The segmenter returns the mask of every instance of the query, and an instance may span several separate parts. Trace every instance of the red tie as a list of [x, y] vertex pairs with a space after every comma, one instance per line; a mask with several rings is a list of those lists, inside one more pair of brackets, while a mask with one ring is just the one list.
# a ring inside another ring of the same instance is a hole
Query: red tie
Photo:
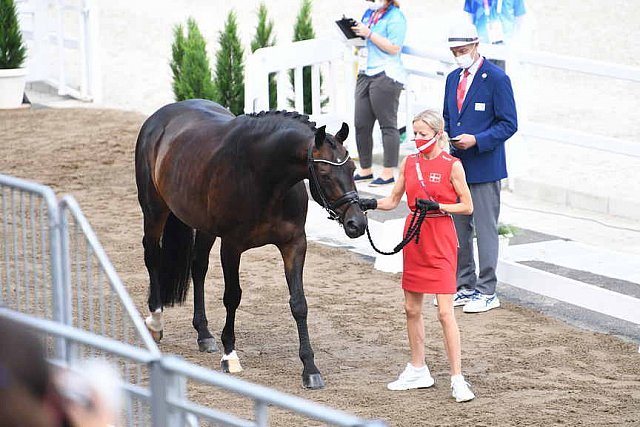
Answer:
[[467, 78], [470, 73], [468, 69], [464, 69], [463, 76], [460, 80], [458, 85], [457, 88], [457, 104], [458, 110], [460, 113], [463, 102], [465, 95], [467, 83]]

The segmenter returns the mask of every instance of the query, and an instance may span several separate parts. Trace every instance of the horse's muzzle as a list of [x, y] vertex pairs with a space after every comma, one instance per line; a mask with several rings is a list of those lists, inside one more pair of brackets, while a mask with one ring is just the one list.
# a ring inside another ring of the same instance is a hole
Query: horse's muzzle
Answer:
[[350, 238], [356, 238], [364, 234], [367, 224], [367, 218], [364, 214], [359, 207], [357, 203], [352, 203], [349, 207], [345, 213], [343, 220], [343, 225], [346, 235]]

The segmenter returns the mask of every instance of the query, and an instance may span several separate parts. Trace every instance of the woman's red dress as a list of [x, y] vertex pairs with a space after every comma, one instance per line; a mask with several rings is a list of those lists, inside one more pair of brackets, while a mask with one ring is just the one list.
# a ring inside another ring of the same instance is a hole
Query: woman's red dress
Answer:
[[[454, 294], [456, 289], [457, 248], [458, 244], [456, 231], [451, 215], [433, 211], [429, 213], [422, 224], [418, 244], [413, 240], [403, 248], [403, 265], [402, 288], [413, 292], [433, 294]], [[409, 208], [414, 212], [416, 198], [433, 200], [439, 203], [452, 204], [457, 202], [457, 195], [451, 182], [451, 171], [454, 163], [459, 160], [443, 152], [433, 159], [427, 160], [420, 154], [411, 155], [407, 158], [404, 171], [406, 195]], [[412, 212], [405, 221], [405, 235], [411, 220]], [[422, 175], [422, 183], [418, 177]]]

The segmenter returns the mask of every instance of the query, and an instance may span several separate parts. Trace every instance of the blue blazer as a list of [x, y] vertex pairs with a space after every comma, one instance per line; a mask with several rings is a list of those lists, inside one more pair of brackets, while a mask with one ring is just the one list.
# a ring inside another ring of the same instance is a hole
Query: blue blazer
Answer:
[[501, 69], [489, 61], [484, 59], [466, 95], [460, 113], [457, 108], [456, 94], [461, 68], [454, 70], [447, 76], [445, 90], [443, 114], [445, 130], [451, 138], [464, 133], [474, 135], [477, 141], [476, 145], [466, 150], [459, 150], [451, 145], [451, 154], [461, 159], [468, 183], [479, 183], [497, 181], [507, 177], [504, 142], [517, 131], [517, 119], [516, 108], [510, 79]]

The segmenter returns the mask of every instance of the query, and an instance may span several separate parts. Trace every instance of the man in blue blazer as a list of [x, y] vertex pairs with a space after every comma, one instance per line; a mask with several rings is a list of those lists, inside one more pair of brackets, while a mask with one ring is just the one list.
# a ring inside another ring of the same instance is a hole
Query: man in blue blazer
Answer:
[[[454, 306], [464, 305], [463, 311], [467, 313], [483, 312], [501, 306], [495, 292], [497, 282], [496, 271], [498, 252], [498, 236], [497, 227], [500, 208], [500, 181], [507, 177], [505, 153], [505, 143], [517, 130], [517, 115], [511, 82], [505, 72], [478, 53], [478, 33], [473, 23], [465, 21], [452, 28], [448, 40], [449, 46], [459, 67], [447, 76], [445, 90], [443, 114], [445, 122], [445, 130], [451, 137], [451, 154], [461, 159], [472, 196], [474, 211], [471, 216], [453, 215], [459, 240], [457, 282], [458, 291], [454, 299]], [[478, 244], [479, 273], [477, 276], [473, 254], [474, 229]]]

